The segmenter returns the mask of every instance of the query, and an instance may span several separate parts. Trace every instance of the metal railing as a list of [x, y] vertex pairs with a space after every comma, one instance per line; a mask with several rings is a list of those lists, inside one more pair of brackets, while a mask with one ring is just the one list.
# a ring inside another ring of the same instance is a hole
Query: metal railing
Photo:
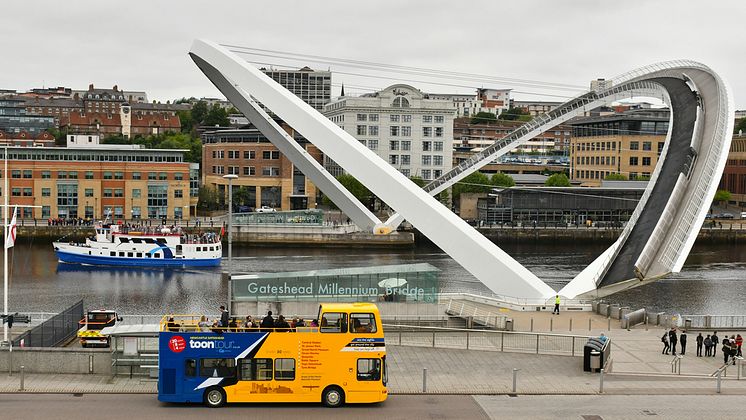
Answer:
[[710, 328], [714, 329], [723, 328], [746, 328], [746, 315], [682, 315], [680, 319], [691, 321], [691, 327], [698, 328]]
[[83, 299], [63, 311], [45, 320], [38, 325], [15, 338], [13, 341], [13, 346], [21, 346], [22, 341], [24, 347], [54, 347], [59, 345], [74, 337], [79, 328], [78, 322], [83, 318]]
[[430, 327], [422, 327], [418, 328], [404, 325], [396, 325], [384, 324], [385, 330], [386, 344], [393, 345], [454, 349], [480, 350], [489, 351], [525, 353], [548, 355], [579, 356], [583, 354], [583, 347], [590, 336], [541, 333], [459, 329]]

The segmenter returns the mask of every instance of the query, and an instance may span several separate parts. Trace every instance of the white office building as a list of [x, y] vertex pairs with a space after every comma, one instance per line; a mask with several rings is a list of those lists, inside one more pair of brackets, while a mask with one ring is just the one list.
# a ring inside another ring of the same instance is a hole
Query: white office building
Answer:
[[[409, 85], [397, 84], [377, 92], [356, 97], [340, 97], [324, 106], [324, 115], [334, 122], [407, 176], [418, 176], [426, 180], [431, 180], [439, 177], [452, 166], [453, 120], [456, 114], [456, 108], [452, 100], [436, 99], [429, 99], [428, 95]], [[343, 169], [326, 157], [324, 163], [327, 170], [336, 176], [343, 173]]]

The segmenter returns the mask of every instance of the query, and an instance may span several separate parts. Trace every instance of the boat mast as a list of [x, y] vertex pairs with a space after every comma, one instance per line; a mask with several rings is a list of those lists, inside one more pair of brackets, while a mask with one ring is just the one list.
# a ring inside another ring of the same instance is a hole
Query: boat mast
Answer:
[[3, 176], [4, 180], [3, 194], [4, 200], [4, 204], [3, 208], [4, 212], [4, 237], [5, 241], [4, 246], [4, 287], [3, 298], [4, 302], [3, 311], [5, 322], [3, 324], [3, 341], [8, 342], [8, 326], [7, 322], [8, 310], [8, 249], [7, 245], [8, 235], [8, 221], [9, 205], [8, 198], [9, 194], [8, 187], [8, 163], [7, 158], [8, 148], [6, 143], [4, 150], [4, 172]]

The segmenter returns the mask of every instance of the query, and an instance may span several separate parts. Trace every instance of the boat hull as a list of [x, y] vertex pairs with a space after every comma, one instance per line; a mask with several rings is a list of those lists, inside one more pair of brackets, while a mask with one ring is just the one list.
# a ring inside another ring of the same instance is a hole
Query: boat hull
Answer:
[[164, 259], [142, 258], [114, 257], [79, 254], [56, 249], [55, 252], [59, 261], [66, 263], [88, 264], [93, 265], [120, 266], [155, 267], [212, 267], [220, 265], [221, 258], [207, 258], [203, 259], [191, 258], [172, 258]]

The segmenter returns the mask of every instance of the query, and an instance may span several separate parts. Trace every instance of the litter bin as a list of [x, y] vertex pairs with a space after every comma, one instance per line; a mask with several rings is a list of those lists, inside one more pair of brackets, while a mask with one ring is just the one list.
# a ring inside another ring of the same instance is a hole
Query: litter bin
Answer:
[[686, 330], [691, 329], [692, 321], [691, 319], [685, 319], [684, 325]]
[[601, 367], [601, 352], [596, 350], [592, 350], [590, 353], [590, 364], [591, 370], [592, 372], [596, 372], [600, 371]]
[[505, 330], [508, 331], [512, 331], [514, 330], [513, 323], [514, 323], [513, 319], [509, 318], [506, 320]]

